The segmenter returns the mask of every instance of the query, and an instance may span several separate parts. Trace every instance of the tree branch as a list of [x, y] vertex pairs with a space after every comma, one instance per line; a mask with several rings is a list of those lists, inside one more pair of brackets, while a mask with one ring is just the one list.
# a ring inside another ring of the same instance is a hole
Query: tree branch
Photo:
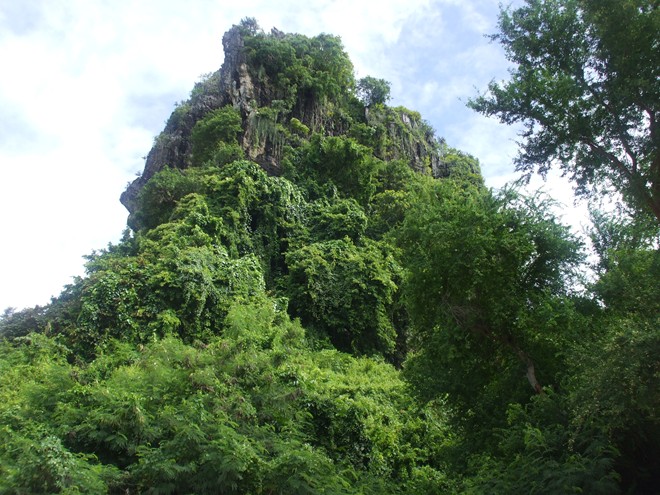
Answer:
[[591, 150], [607, 159], [609, 161], [613, 163], [622, 175], [632, 184], [635, 175], [617, 156], [601, 147], [601, 146], [594, 142], [592, 138], [584, 136], [581, 139], [583, 143], [587, 145]]

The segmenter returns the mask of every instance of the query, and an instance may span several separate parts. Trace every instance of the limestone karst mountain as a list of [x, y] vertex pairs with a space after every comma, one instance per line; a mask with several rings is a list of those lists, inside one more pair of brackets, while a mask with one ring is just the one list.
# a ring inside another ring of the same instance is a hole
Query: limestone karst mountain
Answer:
[[[121, 200], [131, 214], [136, 208], [136, 200], [141, 189], [154, 174], [166, 166], [181, 169], [189, 168], [194, 161], [191, 139], [192, 132], [196, 123], [215, 110], [228, 106], [236, 109], [241, 118], [240, 145], [246, 157], [262, 166], [270, 175], [281, 174], [283, 146], [299, 144], [300, 129], [305, 129], [305, 133], [320, 133], [327, 136], [350, 135], [367, 145], [374, 145], [374, 155], [384, 160], [405, 159], [415, 171], [432, 173], [434, 177], [447, 177], [450, 173], [452, 164], [442, 159], [444, 142], [436, 137], [433, 130], [417, 113], [403, 108], [367, 107], [356, 98], [352, 66], [337, 37], [324, 34], [311, 39], [295, 34], [285, 34], [274, 28], [269, 35], [262, 33], [247, 23], [231, 29], [223, 35], [224, 62], [219, 70], [207, 76], [196, 85], [189, 100], [180, 104], [175, 110], [148, 155], [143, 173], [122, 193]], [[479, 173], [476, 163], [472, 172]]]
[[[0, 494], [88, 493], [381, 495], [555, 493], [656, 493], [658, 448], [659, 261], [657, 241], [624, 224], [601, 218], [599, 279], [588, 291], [578, 292], [583, 255], [581, 242], [555, 216], [548, 198], [523, 196], [514, 186], [495, 192], [484, 185], [477, 160], [440, 140], [417, 111], [389, 105], [389, 82], [371, 76], [355, 81], [353, 66], [338, 37], [262, 32], [254, 19], [246, 19], [223, 35], [223, 66], [196, 84], [188, 100], [178, 104], [150, 150], [143, 173], [120, 197], [130, 214], [123, 240], [87, 256], [86, 271], [48, 305], [0, 315]], [[566, 16], [581, 2], [534, 0], [532, 7], [566, 5], [539, 13]], [[534, 21], [534, 12], [525, 10], [505, 27]]]

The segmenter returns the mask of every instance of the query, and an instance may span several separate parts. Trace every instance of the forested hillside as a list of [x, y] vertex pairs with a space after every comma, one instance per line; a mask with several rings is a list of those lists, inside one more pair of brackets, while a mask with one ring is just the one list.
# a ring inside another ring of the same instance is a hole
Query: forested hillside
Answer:
[[469, 103], [480, 112], [527, 125], [517, 165], [523, 173], [561, 165], [587, 197], [620, 194], [620, 208], [613, 212], [593, 211], [592, 248], [598, 258], [595, 280], [585, 280], [587, 246], [555, 217], [552, 199], [539, 194], [526, 197], [514, 185], [495, 192], [485, 186], [477, 159], [449, 146], [415, 110], [389, 106], [390, 83], [372, 76], [358, 79], [338, 37], [265, 32], [249, 17], [223, 35], [224, 65], [195, 85], [188, 100], [178, 104], [148, 155], [144, 171], [120, 197], [130, 214], [122, 241], [88, 256], [86, 272], [47, 306], [4, 313], [0, 320], [0, 493], [309, 494], [471, 494], [660, 493], [660, 299], [658, 107], [657, 35], [660, 30], [658, 9], [652, 1], [528, 0], [523, 8], [501, 13], [499, 40], [516, 66], [509, 82], [495, 84]]

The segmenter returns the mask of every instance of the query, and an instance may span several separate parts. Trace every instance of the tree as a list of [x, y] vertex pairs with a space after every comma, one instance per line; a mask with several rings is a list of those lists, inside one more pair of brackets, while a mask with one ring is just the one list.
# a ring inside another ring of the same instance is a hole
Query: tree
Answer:
[[242, 158], [242, 152], [236, 136], [242, 132], [241, 117], [238, 111], [229, 105], [212, 111], [196, 123], [192, 131], [191, 140], [193, 151], [193, 163], [198, 166], [213, 158], [215, 153], [223, 153], [223, 159], [221, 165]]
[[420, 190], [418, 199], [408, 208], [399, 239], [407, 272], [403, 290], [412, 323], [411, 356], [406, 364], [408, 374], [417, 390], [427, 399], [446, 397], [459, 423], [473, 422], [471, 430], [484, 432], [488, 423], [502, 423], [506, 403], [529, 400], [531, 393], [543, 394], [543, 387], [555, 385], [554, 378], [562, 367], [559, 351], [570, 335], [574, 317], [570, 301], [565, 296], [570, 277], [581, 257], [579, 244], [564, 226], [559, 224], [549, 211], [549, 203], [524, 198], [509, 189], [498, 196], [467, 181], [433, 181]]
[[535, 169], [542, 174], [557, 165], [576, 182], [577, 192], [584, 195], [591, 191], [615, 190], [622, 194], [623, 200], [638, 211], [652, 214], [660, 223], [660, 162], [658, 124], [660, 108], [660, 72], [658, 52], [660, 27], [660, 11], [655, 0], [526, 0], [526, 5], [515, 10], [501, 10], [499, 21], [499, 32], [491, 37], [503, 45], [508, 59], [515, 64], [508, 82], [490, 84], [486, 93], [469, 101], [469, 106], [488, 116], [494, 115], [507, 124], [522, 123], [524, 127], [520, 153], [516, 160], [517, 169], [530, 175]]
[[370, 107], [376, 104], [385, 104], [390, 98], [390, 83], [385, 80], [368, 76], [359, 80], [357, 86], [357, 93], [364, 105]]
[[254, 36], [262, 32], [262, 30], [259, 25], [257, 20], [253, 17], [246, 17], [241, 20], [239, 24], [239, 28], [242, 32], [242, 34]]

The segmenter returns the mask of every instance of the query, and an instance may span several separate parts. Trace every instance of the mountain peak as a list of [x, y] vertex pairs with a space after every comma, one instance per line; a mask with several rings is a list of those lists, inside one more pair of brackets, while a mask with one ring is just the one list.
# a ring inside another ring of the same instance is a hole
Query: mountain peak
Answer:
[[238, 139], [244, 158], [257, 163], [270, 175], [280, 175], [282, 167], [283, 152], [286, 147], [298, 147], [313, 134], [325, 136], [347, 136], [373, 149], [374, 156], [383, 160], [404, 159], [416, 171], [440, 177], [449, 175], [451, 166], [442, 160], [442, 141], [437, 139], [433, 130], [417, 113], [401, 107], [392, 108], [380, 103], [373, 105], [357, 94], [353, 67], [339, 37], [323, 34], [313, 37], [285, 33], [274, 28], [266, 35], [254, 20], [247, 18], [226, 32], [223, 37], [224, 61], [220, 69], [196, 84], [189, 99], [176, 107], [147, 157], [144, 172], [121, 194], [121, 201], [131, 214], [136, 211], [140, 192], [149, 179], [165, 167], [184, 170], [200, 162], [194, 155], [191, 139], [195, 126], [213, 112], [224, 107], [232, 107], [240, 116], [241, 133]]

